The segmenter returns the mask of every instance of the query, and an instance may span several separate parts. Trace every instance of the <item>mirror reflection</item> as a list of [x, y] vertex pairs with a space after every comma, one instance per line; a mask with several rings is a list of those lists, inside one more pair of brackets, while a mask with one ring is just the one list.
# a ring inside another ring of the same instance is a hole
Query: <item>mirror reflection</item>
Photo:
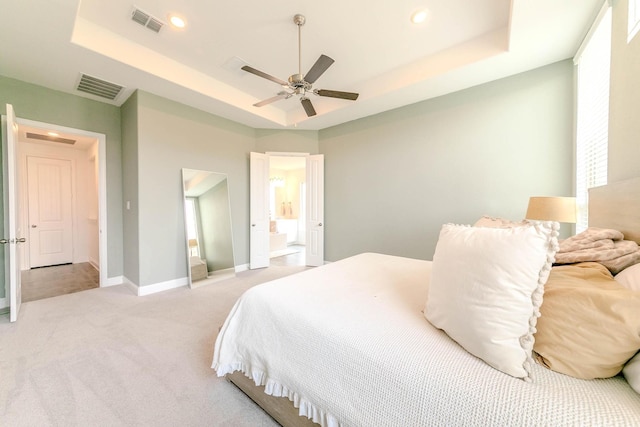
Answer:
[[182, 169], [184, 196], [185, 222], [189, 282], [191, 287], [199, 286], [221, 280], [235, 275], [229, 195], [226, 174], [207, 171], [188, 169]]

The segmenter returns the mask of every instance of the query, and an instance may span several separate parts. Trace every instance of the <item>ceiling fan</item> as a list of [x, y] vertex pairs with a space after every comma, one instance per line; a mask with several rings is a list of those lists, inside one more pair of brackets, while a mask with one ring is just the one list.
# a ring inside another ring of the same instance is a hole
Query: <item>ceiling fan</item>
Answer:
[[247, 65], [240, 68], [245, 71], [274, 82], [282, 86], [284, 90], [280, 91], [277, 95], [259, 102], [253, 105], [257, 107], [261, 107], [282, 99], [286, 99], [290, 98], [294, 95], [300, 95], [300, 101], [308, 117], [317, 115], [312, 103], [307, 96], [308, 92], [318, 96], [337, 98], [349, 100], [357, 100], [359, 93], [346, 92], [322, 89], [312, 89], [312, 84], [334, 63], [333, 59], [323, 54], [316, 61], [306, 75], [303, 75], [301, 71], [301, 26], [305, 24], [306, 18], [300, 14], [296, 14], [292, 21], [298, 26], [299, 64], [298, 74], [294, 74], [289, 77], [288, 81], [284, 81]]

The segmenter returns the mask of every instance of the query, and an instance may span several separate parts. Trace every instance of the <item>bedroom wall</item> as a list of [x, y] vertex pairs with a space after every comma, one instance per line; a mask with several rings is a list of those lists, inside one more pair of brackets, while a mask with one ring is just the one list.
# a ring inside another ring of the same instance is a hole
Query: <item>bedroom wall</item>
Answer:
[[140, 259], [139, 242], [139, 192], [139, 179], [137, 166], [138, 162], [138, 93], [134, 92], [121, 107], [122, 139], [123, 198], [124, 209], [123, 214], [123, 242], [124, 246], [123, 257], [123, 264], [124, 276], [129, 282], [139, 283], [140, 279], [139, 264]]
[[[120, 277], [123, 273], [122, 173], [120, 108], [111, 105], [68, 94], [17, 80], [0, 76], [0, 113], [6, 114], [5, 103], [13, 104], [17, 117], [106, 134], [107, 211], [108, 253], [107, 274], [109, 278]], [[4, 225], [2, 201], [0, 199], [0, 228]], [[0, 292], [4, 292], [4, 286], [0, 286]], [[2, 273], [0, 281], [5, 281]]]
[[637, 116], [640, 109], [640, 45], [640, 34], [638, 34], [627, 44], [628, 10], [628, 0], [621, 0], [613, 3], [612, 28], [612, 42], [609, 131], [608, 182], [614, 182], [640, 176], [640, 121]]
[[[247, 265], [249, 261], [249, 155], [251, 151], [305, 152], [318, 153], [317, 131], [277, 130], [257, 130], [146, 92], [138, 91], [135, 100], [136, 109], [135, 130], [123, 129], [125, 135], [133, 131], [137, 136], [136, 159], [126, 162], [125, 174], [137, 178], [138, 202], [133, 213], [138, 219], [130, 221], [132, 232], [137, 236], [138, 270], [137, 281], [130, 280], [140, 286], [155, 285], [172, 286], [187, 277], [187, 256], [184, 241], [184, 228], [175, 224], [183, 224], [181, 168], [188, 168], [206, 170], [227, 174], [231, 208], [235, 265], [240, 266]], [[131, 185], [137, 185], [132, 179]], [[130, 184], [126, 179], [125, 186]]]
[[138, 91], [138, 155], [137, 172], [139, 179], [138, 233], [140, 258], [139, 265], [140, 275], [138, 285], [143, 286], [181, 279], [187, 277], [187, 257], [185, 240], [181, 169], [186, 168], [205, 170], [227, 174], [232, 216], [236, 264], [245, 264], [248, 259], [248, 154], [254, 147], [254, 129], [148, 93]]
[[283, 130], [257, 129], [255, 134], [256, 142], [254, 151], [259, 152], [296, 152], [314, 154], [318, 154], [319, 150], [318, 139], [319, 131], [287, 129]]
[[528, 72], [320, 131], [319, 138], [320, 150], [325, 156], [325, 259], [333, 261], [362, 252], [371, 251], [424, 259], [431, 259], [443, 223], [473, 223], [484, 214], [515, 219], [523, 219], [530, 196], [567, 196], [573, 194], [573, 67], [570, 59]]

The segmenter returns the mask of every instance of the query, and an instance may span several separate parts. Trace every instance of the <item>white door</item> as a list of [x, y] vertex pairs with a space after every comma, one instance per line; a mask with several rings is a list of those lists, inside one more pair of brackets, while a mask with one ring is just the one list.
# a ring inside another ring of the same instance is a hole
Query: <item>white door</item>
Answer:
[[269, 245], [269, 158], [266, 154], [251, 152], [250, 155], [250, 263], [249, 268], [254, 269], [268, 267], [270, 262]]
[[307, 157], [306, 166], [306, 218], [307, 222], [306, 227], [306, 259], [305, 261], [307, 266], [319, 266], [324, 264], [324, 155], [311, 155]]
[[30, 268], [70, 263], [73, 261], [73, 251], [71, 181], [71, 161], [30, 156], [27, 159], [27, 170], [29, 210], [29, 242]]
[[4, 197], [5, 235], [1, 242], [5, 245], [5, 282], [10, 285], [5, 288], [8, 293], [10, 305], [10, 322], [16, 322], [21, 302], [20, 267], [18, 256], [17, 244], [26, 241], [21, 235], [21, 231], [18, 227], [19, 211], [17, 200], [17, 190], [18, 186], [16, 168], [16, 145], [18, 138], [18, 128], [14, 111], [12, 105], [6, 104], [6, 110], [7, 114], [3, 128], [4, 135], [3, 139], [4, 181], [3, 189]]

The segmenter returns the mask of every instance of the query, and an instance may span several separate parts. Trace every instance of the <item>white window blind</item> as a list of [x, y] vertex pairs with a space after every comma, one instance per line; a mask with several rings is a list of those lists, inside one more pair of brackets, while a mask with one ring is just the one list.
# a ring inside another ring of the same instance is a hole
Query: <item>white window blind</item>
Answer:
[[575, 61], [577, 69], [577, 96], [576, 103], [577, 107], [576, 130], [576, 197], [578, 208], [578, 218], [575, 232], [580, 232], [588, 227], [588, 188], [607, 184], [607, 166], [608, 142], [610, 61], [611, 53], [611, 15], [610, 8], [606, 3], [603, 9], [576, 56]]
[[627, 42], [629, 43], [635, 36], [640, 30], [640, 0], [629, 0], [628, 5], [628, 37]]

